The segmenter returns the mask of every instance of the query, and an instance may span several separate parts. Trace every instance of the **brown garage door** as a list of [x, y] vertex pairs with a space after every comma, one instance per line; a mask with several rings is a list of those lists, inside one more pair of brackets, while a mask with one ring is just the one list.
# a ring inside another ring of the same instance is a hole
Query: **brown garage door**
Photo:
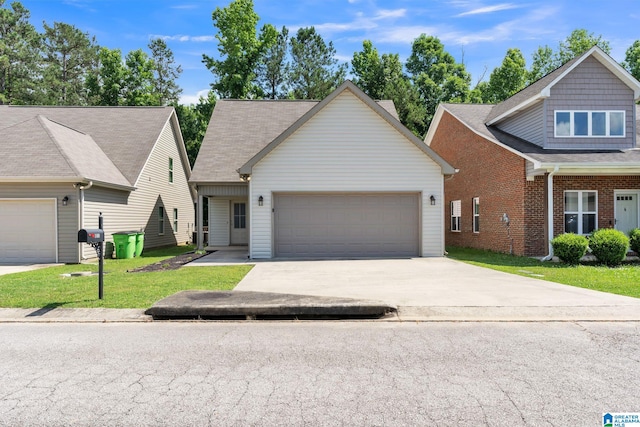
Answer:
[[276, 194], [274, 198], [275, 256], [282, 257], [385, 257], [417, 256], [419, 249], [419, 195], [403, 193], [397, 194], [362, 194]]

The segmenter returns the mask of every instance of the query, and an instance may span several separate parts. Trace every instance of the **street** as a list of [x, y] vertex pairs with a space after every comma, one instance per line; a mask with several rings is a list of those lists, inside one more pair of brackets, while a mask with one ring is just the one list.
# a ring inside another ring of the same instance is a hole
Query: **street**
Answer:
[[337, 426], [602, 426], [602, 412], [640, 412], [640, 323], [484, 323], [304, 322], [204, 322], [0, 324], [0, 426], [296, 426], [300, 425]]

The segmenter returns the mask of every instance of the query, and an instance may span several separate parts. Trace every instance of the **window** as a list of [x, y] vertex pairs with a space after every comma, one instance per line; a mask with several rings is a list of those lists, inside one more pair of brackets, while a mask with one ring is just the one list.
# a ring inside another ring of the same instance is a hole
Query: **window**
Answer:
[[246, 203], [234, 203], [234, 229], [246, 229]]
[[625, 137], [625, 111], [555, 111], [555, 137]]
[[451, 231], [461, 232], [460, 226], [461, 216], [461, 200], [450, 201], [451, 217]]
[[164, 234], [164, 207], [159, 205], [158, 210], [158, 232], [160, 235]]
[[169, 158], [169, 183], [173, 183], [174, 182], [173, 169], [173, 158]]
[[480, 221], [479, 223], [480, 218], [479, 205], [479, 198], [474, 198], [473, 201], [473, 232], [477, 234], [480, 230]]
[[566, 191], [564, 195], [564, 222], [565, 232], [585, 235], [593, 232], [597, 227], [597, 192], [593, 191]]
[[175, 208], [173, 210], [173, 230], [174, 232], [178, 232], [178, 210], [179, 209]]

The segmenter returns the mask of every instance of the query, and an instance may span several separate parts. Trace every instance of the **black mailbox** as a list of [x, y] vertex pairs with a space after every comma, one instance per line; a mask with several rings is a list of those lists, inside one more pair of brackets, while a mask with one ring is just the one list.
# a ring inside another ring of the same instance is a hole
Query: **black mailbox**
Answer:
[[78, 231], [78, 242], [93, 243], [97, 243], [104, 242], [104, 234], [103, 230], [99, 229], [82, 229]]

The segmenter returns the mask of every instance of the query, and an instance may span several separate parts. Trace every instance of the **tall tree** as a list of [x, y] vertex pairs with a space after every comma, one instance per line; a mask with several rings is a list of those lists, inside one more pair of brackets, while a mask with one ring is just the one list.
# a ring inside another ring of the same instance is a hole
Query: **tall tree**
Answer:
[[73, 25], [57, 22], [52, 27], [44, 23], [43, 48], [44, 61], [43, 82], [41, 89], [43, 103], [53, 105], [85, 105], [87, 101], [87, 95], [85, 91], [85, 78], [87, 71], [92, 69], [96, 63], [99, 48], [94, 37], [90, 37], [88, 33], [84, 33]]
[[128, 53], [125, 59], [126, 71], [124, 98], [124, 105], [135, 106], [142, 106], [161, 105], [160, 99], [162, 95], [154, 90], [157, 86], [154, 76], [154, 61], [144, 52], [140, 48]]
[[[354, 77], [354, 83], [368, 95], [374, 99], [382, 99], [387, 81], [385, 74], [385, 68], [383, 64], [383, 60], [370, 40], [363, 41], [363, 50], [359, 52], [355, 52], [351, 61], [352, 71]], [[402, 73], [402, 67], [399, 72]]]
[[288, 90], [289, 64], [287, 60], [287, 56], [289, 41], [289, 32], [287, 28], [283, 26], [281, 31], [278, 33], [276, 41], [272, 46], [267, 49], [258, 66], [258, 82], [266, 98], [271, 99], [276, 99], [286, 97]]
[[482, 97], [483, 102], [490, 103], [498, 103], [508, 98], [525, 87], [527, 79], [527, 73], [525, 60], [522, 52], [518, 49], [513, 48], [508, 50], [506, 55], [501, 65], [493, 70], [491, 74]]
[[313, 27], [300, 28], [291, 40], [291, 84], [293, 97], [297, 99], [323, 99], [343, 82], [346, 76], [347, 64], [339, 64], [335, 57], [336, 51], [331, 41], [327, 44]]
[[154, 77], [154, 92], [158, 95], [160, 104], [165, 105], [177, 102], [183, 90], [178, 86], [177, 81], [183, 71], [181, 66], [176, 64], [173, 53], [164, 40], [160, 38], [156, 38], [151, 40], [148, 46], [151, 52], [151, 57], [154, 65], [153, 69]]
[[109, 106], [116, 106], [122, 104], [126, 85], [127, 73], [122, 57], [121, 51], [118, 49], [111, 50], [103, 46], [99, 51], [97, 68], [88, 75], [86, 84], [88, 91], [88, 97], [90, 105]]
[[213, 22], [218, 31], [215, 37], [218, 41], [218, 49], [221, 61], [203, 54], [203, 61], [208, 69], [215, 75], [216, 81], [210, 85], [222, 98], [240, 98], [255, 97], [260, 93], [255, 81], [258, 66], [265, 51], [275, 43], [277, 36], [277, 31], [273, 26], [268, 24], [263, 26], [259, 33], [256, 28], [260, 17], [255, 13], [252, 0], [233, 0], [226, 8], [216, 8], [212, 15]]
[[421, 136], [425, 133], [432, 119], [438, 105], [442, 102], [464, 102], [468, 100], [470, 93], [470, 85], [471, 77], [463, 64], [456, 62], [453, 56], [444, 50], [444, 46], [437, 37], [422, 34], [412, 43], [412, 52], [406, 63], [406, 68], [411, 74], [412, 79], [418, 90], [426, 109], [425, 128], [420, 130]]
[[640, 80], [640, 40], [636, 40], [626, 51], [625, 58], [623, 65], [636, 79]]
[[213, 91], [210, 91], [207, 97], [200, 97], [198, 103], [194, 105], [182, 105], [174, 104], [179, 121], [185, 145], [191, 166], [193, 166], [197, 157], [198, 153], [209, 123], [216, 101]]
[[23, 104], [29, 104], [34, 102], [32, 96], [36, 79], [35, 74], [39, 68], [39, 58], [40, 38], [34, 27], [29, 23], [30, 13], [20, 2], [12, 2], [9, 8], [4, 7], [5, 0], [0, 0], [0, 104], [14, 103]]
[[532, 66], [529, 72], [529, 83], [533, 82], [561, 66], [570, 60], [582, 54], [596, 45], [600, 47], [605, 53], [610, 54], [611, 49], [609, 42], [603, 39], [601, 35], [596, 36], [584, 29], [575, 29], [566, 39], [560, 42], [557, 50], [555, 51], [548, 46], [540, 47], [534, 52]]

